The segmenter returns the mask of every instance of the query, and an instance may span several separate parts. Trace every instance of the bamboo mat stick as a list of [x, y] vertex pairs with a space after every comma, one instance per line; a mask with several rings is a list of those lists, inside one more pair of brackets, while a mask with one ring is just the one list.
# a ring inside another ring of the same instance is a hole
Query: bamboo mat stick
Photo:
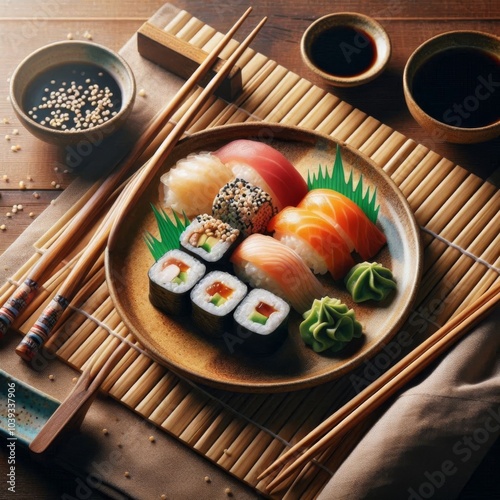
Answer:
[[[112, 396], [111, 391], [114, 385], [126, 371], [132, 362], [138, 355], [138, 351], [134, 348], [131, 347], [115, 367], [101, 387], [103, 391], [108, 393]], [[126, 339], [125, 340], [133, 345], [137, 345], [135, 340], [125, 327], [121, 327], [123, 328], [115, 333]]]
[[[52, 268], [61, 260], [61, 256], [65, 254], [72, 242], [77, 241], [78, 234], [84, 231], [92, 221], [94, 216], [100, 213], [101, 208], [109, 199], [111, 195], [119, 185], [130, 173], [131, 168], [152, 139], [156, 136], [166, 122], [172, 115], [176, 109], [213, 65], [223, 48], [230, 40], [251, 12], [250, 7], [222, 39], [220, 44], [212, 51], [184, 84], [172, 100], [147, 128], [128, 155], [124, 163], [117, 168], [107, 177], [89, 200], [83, 209], [79, 211], [66, 228], [63, 234], [39, 260], [23, 284], [0, 310], [0, 338], [4, 336], [12, 322], [36, 294], [41, 279], [51, 272]], [[222, 77], [223, 67], [220, 73], [214, 79], [218, 82], [228, 74], [228, 69]], [[43, 339], [44, 331], [39, 329], [37, 333], [37, 340]], [[30, 358], [27, 350], [21, 349], [20, 354]], [[56, 307], [64, 306], [67, 301], [60, 301]], [[184, 122], [184, 129], [191, 119], [192, 115]], [[40, 346], [36, 341], [29, 346]], [[182, 131], [180, 126], [178, 132]]]
[[301, 122], [305, 119], [316, 102], [321, 99], [325, 92], [312, 84], [307, 90], [297, 103], [285, 114], [281, 120], [284, 124], [292, 123], [295, 125], [300, 126]]
[[[211, 422], [204, 432], [192, 446], [196, 450], [204, 455], [208, 452], [226, 429], [234, 419], [234, 415], [231, 412], [221, 411]], [[233, 394], [235, 395], [226, 402], [233, 409], [233, 413], [242, 414], [246, 414], [254, 408], [260, 406], [256, 402], [254, 398], [247, 398], [241, 394]]]
[[416, 348], [333, 415], [311, 433], [285, 453], [282, 457], [264, 471], [259, 477], [261, 479], [283, 466], [289, 460], [303, 449], [310, 446], [308, 450], [284, 469], [280, 473], [269, 485], [270, 490], [320, 452], [327, 448], [334, 437], [342, 435], [346, 432], [355, 424], [361, 421], [418, 373], [427, 366], [467, 332], [472, 326], [485, 317], [500, 300], [500, 284], [497, 284], [482, 296]]
[[[237, 61], [239, 56], [251, 42], [263, 25], [266, 19], [264, 18], [223, 65], [220, 70], [203, 90], [190, 108], [177, 123], [172, 132], [165, 140], [148, 162], [139, 172], [134, 181], [127, 186], [114, 206], [115, 216], [109, 218], [94, 237], [92, 244], [87, 247], [82, 257], [72, 270], [67, 279], [52, 301], [16, 349], [16, 353], [26, 361], [30, 361], [49, 337], [55, 324], [62, 313], [67, 307], [78, 287], [98, 255], [102, 254], [106, 245], [112, 249], [115, 239], [116, 229], [126, 217], [136, 201], [144, 191], [151, 179], [179, 140], [189, 124], [200, 111], [208, 99], [226, 76]], [[214, 51], [194, 73], [188, 81], [191, 87], [198, 81], [198, 77], [206, 71], [218, 55], [222, 46], [227, 43], [248, 15], [250, 8], [224, 37]]]
[[360, 146], [359, 150], [367, 156], [371, 157], [378, 148], [382, 144], [389, 138], [393, 130], [385, 124], [381, 124], [377, 130]]
[[138, 413], [150, 419], [151, 414], [158, 405], [167, 395], [177, 382], [177, 377], [171, 371], [167, 371], [157, 383], [135, 408]]
[[135, 408], [150, 390], [161, 379], [165, 372], [165, 368], [157, 363], [152, 363], [136, 380], [135, 382], [128, 390], [121, 399], [123, 403], [132, 408]]

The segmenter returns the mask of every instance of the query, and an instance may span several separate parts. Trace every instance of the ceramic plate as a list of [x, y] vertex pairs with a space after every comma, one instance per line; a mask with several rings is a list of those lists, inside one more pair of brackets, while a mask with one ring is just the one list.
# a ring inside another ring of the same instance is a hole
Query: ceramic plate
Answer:
[[283, 153], [305, 177], [309, 171], [316, 171], [319, 165], [332, 167], [337, 145], [333, 138], [300, 129], [261, 123], [254, 123], [219, 127], [191, 135], [180, 142], [136, 204], [129, 218], [118, 229], [116, 243], [106, 254], [106, 272], [111, 295], [125, 324], [155, 359], [183, 376], [209, 385], [231, 390], [253, 392], [272, 392], [294, 390], [314, 386], [345, 374], [378, 352], [396, 333], [411, 309], [421, 275], [422, 254], [418, 228], [407, 201], [392, 180], [370, 160], [351, 148], [341, 144], [341, 152], [345, 170], [352, 168], [356, 179], [362, 174], [365, 186], [376, 187], [380, 208], [377, 223], [386, 235], [388, 243], [374, 259], [391, 269], [398, 284], [397, 291], [383, 306], [375, 303], [353, 304], [347, 291], [327, 278], [322, 278], [332, 296], [339, 298], [355, 310], [357, 319], [363, 324], [364, 337], [338, 354], [317, 354], [304, 344], [298, 331], [301, 318], [297, 313], [291, 315], [288, 340], [273, 354], [265, 357], [253, 357], [244, 352], [244, 343], [229, 346], [220, 341], [209, 338], [193, 328], [189, 319], [179, 320], [168, 316], [153, 307], [148, 298], [148, 270], [153, 263], [153, 259], [144, 241], [145, 230], [158, 235], [150, 203], [159, 204], [159, 177], [179, 160], [192, 152], [215, 150], [225, 143], [238, 138], [246, 138], [265, 141]]

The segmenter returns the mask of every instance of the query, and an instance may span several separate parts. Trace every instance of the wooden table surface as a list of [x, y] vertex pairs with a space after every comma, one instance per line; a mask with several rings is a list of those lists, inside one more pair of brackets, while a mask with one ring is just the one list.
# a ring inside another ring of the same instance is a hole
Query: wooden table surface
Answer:
[[[405, 63], [412, 52], [427, 39], [444, 31], [470, 29], [500, 34], [500, 2], [496, 0], [479, 0], [475, 2], [464, 2], [460, 0], [339, 0], [335, 2], [324, 0], [254, 0], [252, 19], [269, 16], [268, 22], [253, 44], [253, 48], [409, 137], [484, 178], [491, 178], [498, 186], [500, 166], [500, 139], [477, 145], [454, 145], [444, 143], [422, 130], [408, 112], [403, 98], [402, 75]], [[4, 251], [37, 217], [76, 176], [65, 165], [63, 152], [56, 147], [41, 142], [28, 134], [15, 117], [8, 98], [9, 78], [18, 63], [34, 50], [50, 42], [65, 40], [70, 33], [74, 39], [84, 39], [85, 32], [90, 33], [94, 41], [116, 50], [164, 3], [160, 0], [103, 0], [99, 2], [62, 0], [24, 0], [20, 2], [0, 0], [0, 51], [1, 55], [0, 88], [0, 224], [0, 254]], [[326, 85], [312, 74], [301, 60], [299, 46], [302, 33], [313, 20], [329, 12], [356, 11], [375, 17], [387, 29], [393, 45], [392, 60], [383, 75], [368, 85], [351, 89], [335, 89]], [[235, 19], [250, 3], [242, 0], [229, 0], [225, 2], [209, 2], [205, 0], [172, 0], [173, 5], [188, 11], [220, 31], [226, 31]], [[16, 498], [59, 498], [67, 486], [74, 491], [73, 479], [63, 474], [56, 482], [42, 473], [27, 460], [18, 464], [18, 485], [27, 484], [26, 492], [40, 491], [36, 496], [24, 496], [21, 490]], [[488, 462], [477, 474], [488, 473], [491, 462], [491, 453]], [[23, 205], [15, 214], [13, 206]], [[20, 149], [12, 152], [11, 147], [19, 145]], [[0, 498], [7, 492], [2, 486]]]

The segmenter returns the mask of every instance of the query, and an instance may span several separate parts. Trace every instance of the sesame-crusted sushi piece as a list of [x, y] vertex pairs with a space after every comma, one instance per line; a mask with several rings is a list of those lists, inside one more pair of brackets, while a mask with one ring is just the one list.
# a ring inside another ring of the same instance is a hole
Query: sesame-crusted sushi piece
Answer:
[[192, 289], [190, 296], [192, 304], [192, 318], [195, 325], [199, 330], [210, 336], [219, 337], [232, 328], [232, 312], [245, 296], [247, 292], [247, 286], [236, 277], [226, 272], [218, 271], [212, 271], [199, 281], [197, 285]]
[[240, 233], [240, 231], [227, 223], [215, 218], [208, 214], [203, 214], [196, 217], [186, 228], [180, 236], [180, 243], [185, 251], [202, 259], [208, 267], [219, 266], [224, 266], [227, 262], [230, 251], [237, 243]]
[[271, 196], [266, 192], [260, 188], [242, 179], [237, 178], [223, 186], [215, 198], [213, 204], [212, 211], [212, 215], [238, 229], [244, 237], [254, 233], [264, 233], [270, 220], [277, 211], [277, 209], [273, 204]]
[[194, 285], [202, 278], [206, 271], [205, 265], [190, 255], [180, 250], [175, 249], [167, 252], [157, 261], [152, 265], [148, 272], [149, 284], [149, 297], [150, 301], [154, 306], [171, 315], [184, 315], [190, 312], [190, 299], [189, 294]]
[[276, 350], [284, 341], [288, 332], [288, 319], [290, 308], [288, 303], [276, 295], [264, 289], [253, 289], [249, 293], [237, 307], [233, 315], [235, 323], [235, 337], [239, 340], [240, 350], [254, 354], [269, 354]]

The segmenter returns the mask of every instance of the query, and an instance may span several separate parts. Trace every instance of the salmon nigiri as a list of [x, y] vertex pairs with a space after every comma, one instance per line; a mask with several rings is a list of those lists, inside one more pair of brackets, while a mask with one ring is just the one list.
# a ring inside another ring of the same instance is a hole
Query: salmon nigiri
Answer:
[[310, 308], [313, 301], [327, 295], [323, 286], [297, 253], [292, 249], [270, 236], [254, 233], [245, 239], [235, 250], [230, 259], [234, 266], [235, 272], [238, 277], [255, 288], [263, 288], [285, 299], [298, 313], [303, 313]]
[[319, 214], [330, 222], [344, 238], [350, 250], [355, 250], [364, 260], [369, 259], [376, 255], [386, 242], [386, 238], [382, 231], [369, 219], [359, 206], [347, 197], [336, 191], [328, 189], [315, 189], [308, 192], [298, 205], [301, 208], [311, 210]]
[[258, 186], [271, 195], [275, 205], [280, 210], [287, 206], [294, 206], [307, 194], [307, 183], [290, 161], [280, 152], [271, 146], [259, 141], [244, 139], [240, 139], [229, 142], [213, 153], [222, 162], [231, 168], [235, 176]]
[[274, 237], [294, 249], [315, 273], [324, 274], [328, 271], [335, 280], [342, 279], [355, 264], [354, 260], [345, 241], [332, 224], [318, 213], [303, 208], [287, 207], [272, 218], [268, 225], [268, 230], [274, 233]]

